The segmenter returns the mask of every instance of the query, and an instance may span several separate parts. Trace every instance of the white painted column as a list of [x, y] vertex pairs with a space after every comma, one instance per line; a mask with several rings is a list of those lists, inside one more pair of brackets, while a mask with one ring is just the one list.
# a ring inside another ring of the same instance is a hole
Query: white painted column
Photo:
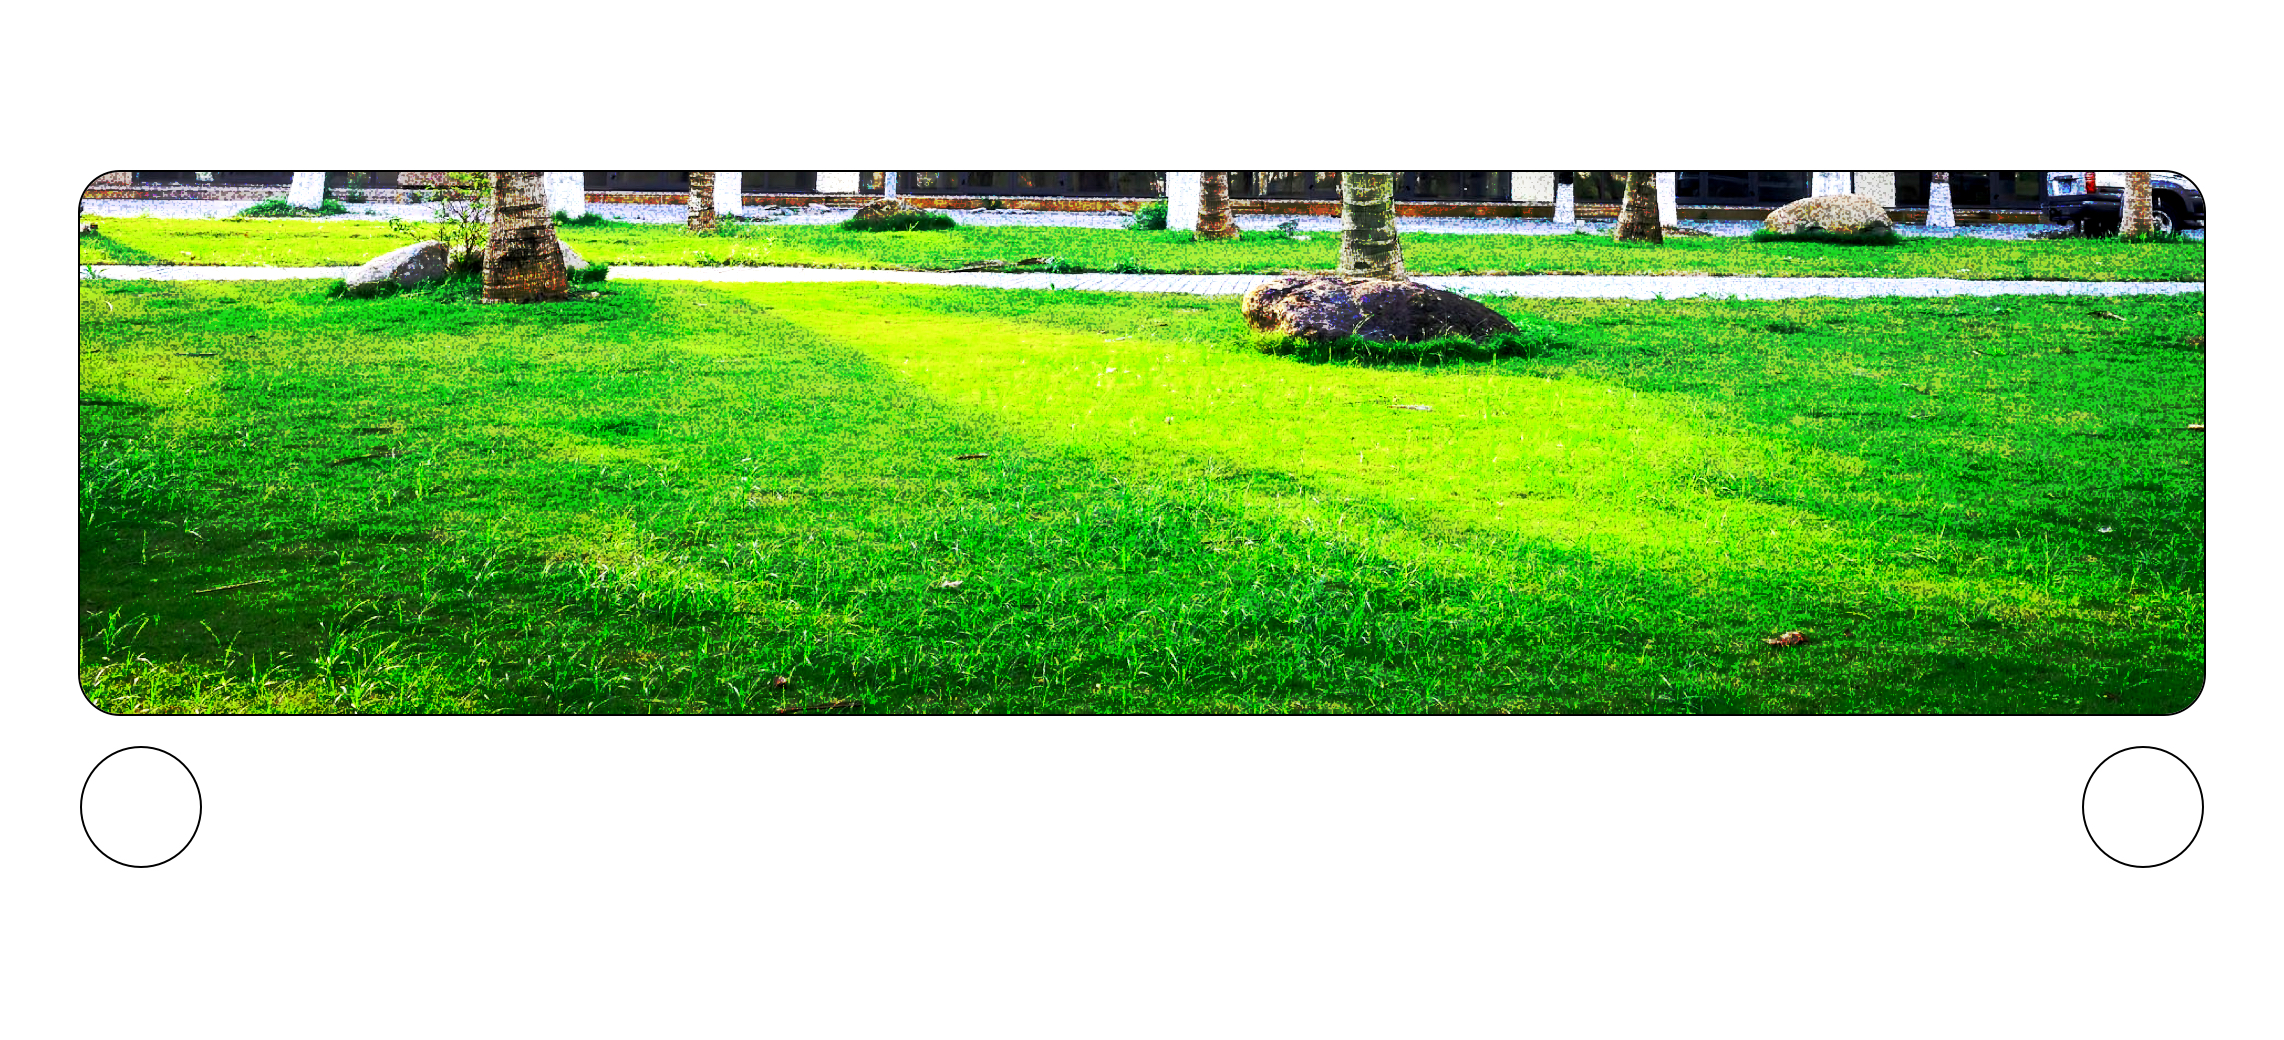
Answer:
[[816, 189], [819, 193], [834, 194], [852, 194], [859, 191], [859, 173], [855, 171], [843, 171], [839, 172], [817, 172], [816, 177]]
[[550, 213], [560, 212], [573, 219], [586, 216], [585, 179], [583, 171], [547, 171], [542, 175]]
[[1678, 208], [1676, 194], [1676, 172], [1656, 172], [1655, 181], [1660, 223], [1661, 227], [1671, 227], [1678, 226]]
[[1552, 201], [1554, 197], [1554, 173], [1542, 172], [1510, 172], [1510, 201], [1528, 203], [1543, 203]]
[[1166, 182], [1168, 201], [1168, 230], [1196, 231], [1202, 200], [1202, 172], [1166, 172]]
[[294, 172], [287, 200], [294, 207], [313, 210], [319, 208], [324, 198], [324, 172]]
[[742, 171], [716, 171], [714, 175], [714, 205], [717, 215], [734, 216], [742, 215]]
[[883, 171], [883, 193], [885, 198], [897, 198], [899, 189], [898, 173], [894, 171]]
[[1850, 172], [1812, 172], [1812, 196], [1820, 196], [1852, 193], [1852, 181]]
[[1952, 204], [1950, 185], [1947, 181], [1929, 184], [1929, 201], [1924, 226], [1950, 228], [1957, 226]]
[[1576, 222], [1575, 200], [1575, 187], [1573, 183], [1556, 183], [1554, 191], [1554, 206], [1553, 221], [1559, 224], [1572, 224]]

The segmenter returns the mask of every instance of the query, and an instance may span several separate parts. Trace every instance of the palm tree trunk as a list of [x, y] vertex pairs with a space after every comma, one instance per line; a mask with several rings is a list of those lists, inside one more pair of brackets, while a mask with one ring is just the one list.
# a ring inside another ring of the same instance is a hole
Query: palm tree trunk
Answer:
[[1931, 175], [1927, 213], [1924, 226], [1949, 228], [1957, 226], [1953, 209], [1948, 171], [1934, 171]]
[[714, 202], [714, 173], [709, 171], [694, 171], [689, 173], [688, 207], [686, 225], [688, 231], [696, 233], [710, 232], [714, 230], [716, 222]]
[[1342, 228], [1339, 274], [1344, 277], [1409, 280], [1403, 268], [1400, 238], [1395, 223], [1394, 194], [1397, 174], [1393, 172], [1342, 172], [1340, 177]]
[[2150, 234], [2156, 230], [2152, 207], [2151, 176], [2148, 171], [2130, 171], [2125, 173], [2125, 190], [2121, 208], [2119, 235], [2125, 237]]
[[1655, 187], [1655, 171], [1631, 171], [1626, 174], [1625, 189], [1620, 217], [1614, 233], [1614, 240], [1621, 242], [1647, 242], [1653, 244], [1662, 244], [1663, 238]]
[[1198, 225], [1193, 234], [1196, 240], [1205, 241], [1233, 240], [1239, 237], [1239, 229], [1231, 219], [1228, 171], [1202, 172]]
[[551, 218], [542, 170], [493, 173], [493, 214], [482, 267], [483, 299], [487, 302], [534, 302], [567, 300], [568, 292], [562, 252]]

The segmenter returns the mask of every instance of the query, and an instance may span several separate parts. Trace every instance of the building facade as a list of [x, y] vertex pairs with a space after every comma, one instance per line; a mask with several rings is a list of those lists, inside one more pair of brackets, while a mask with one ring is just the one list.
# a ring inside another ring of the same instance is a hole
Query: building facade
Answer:
[[[936, 199], [954, 207], [994, 199], [1013, 208], [1100, 208], [1111, 201], [1133, 203], [1165, 195], [1169, 177], [1161, 171], [794, 171], [727, 171], [717, 174], [717, 200], [733, 212], [743, 205], [830, 196], [895, 194]], [[1678, 171], [1660, 175], [1662, 196], [1682, 216], [1761, 212], [1822, 191], [1848, 190], [1907, 211], [1928, 206], [1932, 171], [1813, 172], [1809, 171]], [[443, 174], [432, 171], [337, 171], [318, 174], [283, 171], [123, 171], [105, 175], [89, 186], [89, 196], [271, 197], [286, 188], [301, 205], [313, 194], [350, 201], [402, 201], [442, 183]], [[1618, 205], [1623, 193], [1622, 172], [1410, 171], [1400, 175], [1396, 201], [1418, 207], [1448, 207], [1459, 215], [1500, 215], [1556, 205], [1566, 184], [1571, 202], [1589, 212]], [[1338, 171], [1232, 171], [1229, 190], [1238, 210], [1250, 212], [1316, 212], [1339, 199]], [[2047, 179], [2043, 171], [1951, 171], [1951, 205], [1963, 211], [1987, 211], [1994, 219], [2037, 213]], [[558, 200], [566, 208], [581, 209], [586, 201], [676, 201], [689, 190], [687, 171], [585, 171], [551, 175], [561, 192], [586, 196]]]

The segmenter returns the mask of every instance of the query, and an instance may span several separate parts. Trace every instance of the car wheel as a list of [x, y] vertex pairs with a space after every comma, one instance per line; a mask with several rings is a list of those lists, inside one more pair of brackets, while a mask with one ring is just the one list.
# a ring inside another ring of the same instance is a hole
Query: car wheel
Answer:
[[2173, 232], [2176, 227], [2176, 221], [2168, 206], [2164, 203], [2153, 200], [2151, 209], [2152, 213], [2153, 226], [2160, 232]]

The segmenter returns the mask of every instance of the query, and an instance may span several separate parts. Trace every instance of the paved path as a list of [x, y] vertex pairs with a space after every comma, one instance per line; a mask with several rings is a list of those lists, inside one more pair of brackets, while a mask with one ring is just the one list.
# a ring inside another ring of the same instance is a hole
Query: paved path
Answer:
[[[1502, 276], [1421, 276], [1417, 281], [1469, 294], [1545, 298], [1616, 298], [1643, 299], [1697, 297], [1755, 299], [2049, 295], [2112, 296], [2205, 292], [2204, 282], [2115, 282], [1815, 277], [1519, 275]], [[776, 267], [612, 267], [610, 279], [730, 282], [874, 282], [1014, 288], [1238, 295], [1275, 276], [1251, 274], [1134, 274], [956, 273]], [[335, 279], [345, 277], [354, 267], [95, 266], [97, 276], [110, 279], [221, 280]]]

